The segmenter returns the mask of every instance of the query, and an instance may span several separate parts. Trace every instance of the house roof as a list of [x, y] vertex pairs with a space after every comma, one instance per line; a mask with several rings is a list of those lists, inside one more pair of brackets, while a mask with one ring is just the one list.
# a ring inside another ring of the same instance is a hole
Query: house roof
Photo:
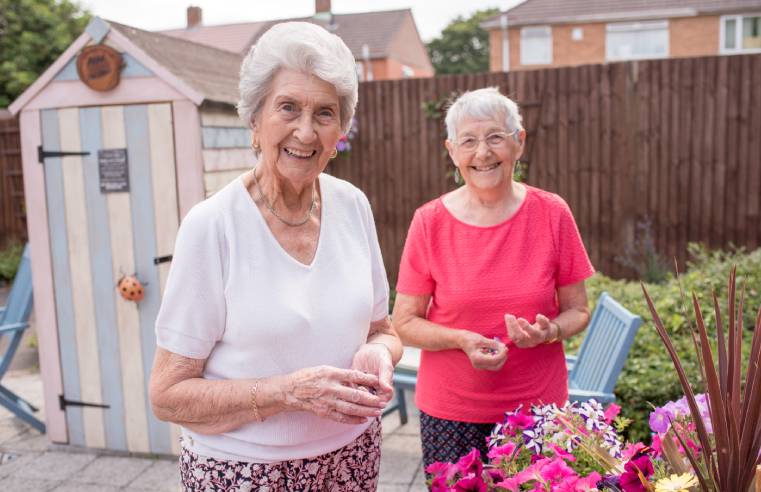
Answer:
[[[624, 20], [635, 20], [680, 17], [748, 11], [758, 11], [761, 7], [759, 0], [529, 0], [506, 11], [509, 26], [585, 22]], [[481, 26], [487, 29], [500, 27], [501, 13], [483, 22]]]
[[413, 16], [410, 9], [344, 14], [334, 14], [329, 17], [316, 16], [249, 23], [211, 26], [199, 26], [188, 29], [177, 29], [163, 32], [163, 34], [192, 41], [236, 53], [245, 53], [249, 48], [267, 29], [280, 22], [295, 21], [311, 22], [322, 26], [339, 36], [347, 45], [356, 59], [363, 59], [362, 46], [368, 44], [370, 58], [384, 58], [389, 56], [393, 39], [401, 27], [406, 16]]
[[146, 31], [107, 20], [110, 25], [121, 33], [152, 58], [181, 80], [201, 94], [205, 100], [234, 104], [238, 102], [238, 77], [242, 59], [240, 55], [212, 47], [159, 33]]

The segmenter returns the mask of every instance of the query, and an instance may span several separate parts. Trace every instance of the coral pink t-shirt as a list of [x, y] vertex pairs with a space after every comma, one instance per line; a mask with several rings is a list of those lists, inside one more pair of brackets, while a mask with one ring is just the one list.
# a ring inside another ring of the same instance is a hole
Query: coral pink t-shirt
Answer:
[[447, 328], [468, 329], [490, 338], [498, 337], [508, 345], [508, 360], [499, 372], [474, 369], [462, 350], [422, 351], [416, 390], [416, 403], [419, 409], [437, 418], [478, 423], [489, 423], [501, 420], [505, 411], [534, 403], [564, 403], [568, 397], [567, 374], [562, 343], [545, 344], [526, 349], [517, 348], [508, 338], [503, 314], [509, 313], [533, 323], [540, 312], [552, 320], [559, 312], [556, 289], [589, 278], [594, 272], [569, 207], [560, 196], [526, 185], [527, 194], [518, 210], [507, 220], [494, 226], [482, 227], [467, 224], [454, 217], [439, 198], [420, 207], [412, 219], [400, 265], [397, 292], [410, 295], [432, 295], [426, 318]]

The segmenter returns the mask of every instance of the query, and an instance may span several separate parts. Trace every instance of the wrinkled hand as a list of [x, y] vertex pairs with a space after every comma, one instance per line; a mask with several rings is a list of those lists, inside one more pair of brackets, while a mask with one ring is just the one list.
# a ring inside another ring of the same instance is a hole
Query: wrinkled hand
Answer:
[[290, 390], [286, 396], [287, 405], [294, 410], [309, 411], [319, 416], [348, 424], [360, 424], [371, 418], [379, 416], [387, 401], [380, 397], [360, 388], [380, 388], [378, 376], [351, 369], [341, 369], [329, 366], [319, 366], [299, 370], [291, 375]]
[[473, 368], [492, 371], [497, 371], [501, 369], [507, 360], [507, 346], [500, 341], [487, 338], [475, 332], [466, 332], [461, 344], [461, 348], [469, 358]]
[[366, 343], [359, 348], [353, 359], [351, 368], [355, 370], [376, 376], [379, 382], [376, 394], [387, 403], [393, 397], [393, 372], [394, 368], [391, 353], [385, 345], [377, 343]]
[[539, 313], [536, 317], [536, 322], [531, 324], [523, 318], [517, 318], [510, 314], [506, 314], [504, 317], [508, 335], [515, 345], [520, 348], [530, 348], [543, 343], [551, 337], [551, 329], [550, 320], [545, 316]]

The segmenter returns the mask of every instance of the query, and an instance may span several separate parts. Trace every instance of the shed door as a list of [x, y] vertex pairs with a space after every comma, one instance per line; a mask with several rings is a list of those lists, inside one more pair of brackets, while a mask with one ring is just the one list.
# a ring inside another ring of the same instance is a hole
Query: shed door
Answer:
[[[65, 409], [70, 444], [135, 452], [168, 453], [176, 450], [176, 431], [153, 417], [147, 395], [147, 385], [155, 349], [154, 324], [170, 263], [154, 264], [154, 258], [172, 253], [178, 226], [177, 194], [171, 104], [151, 104], [46, 110], [42, 112], [42, 141], [44, 150], [87, 151], [88, 157], [45, 158], [45, 176], [64, 395], [66, 400], [88, 404], [104, 404], [109, 408], [67, 405]], [[129, 191], [102, 192], [98, 150], [126, 149]], [[138, 304], [122, 299], [114, 289], [121, 276], [135, 274], [145, 286], [145, 299]]]

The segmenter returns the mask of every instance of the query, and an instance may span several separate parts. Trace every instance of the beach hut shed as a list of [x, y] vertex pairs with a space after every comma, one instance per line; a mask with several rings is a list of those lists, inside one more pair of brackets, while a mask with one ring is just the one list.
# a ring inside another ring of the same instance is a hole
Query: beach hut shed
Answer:
[[[138, 453], [172, 454], [178, 451], [178, 430], [152, 416], [146, 388], [155, 350], [154, 325], [179, 223], [189, 208], [253, 165], [249, 131], [235, 113], [240, 55], [96, 18], [48, 70], [8, 108], [20, 117], [24, 182], [33, 274], [34, 310], [38, 335], [47, 431], [51, 443]], [[134, 274], [144, 284], [145, 298], [138, 303], [121, 298], [115, 287], [122, 276]]]

